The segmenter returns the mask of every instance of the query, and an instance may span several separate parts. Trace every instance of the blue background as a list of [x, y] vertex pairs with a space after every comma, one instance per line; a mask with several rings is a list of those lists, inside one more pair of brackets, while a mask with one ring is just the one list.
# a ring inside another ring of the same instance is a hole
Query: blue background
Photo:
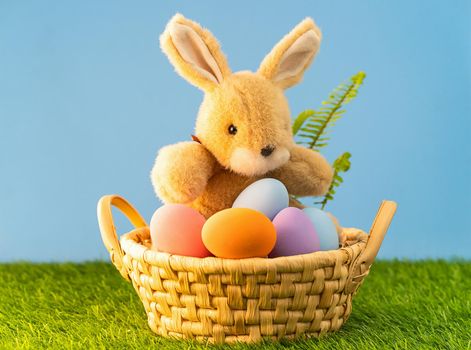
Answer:
[[[346, 149], [352, 153], [352, 167], [329, 210], [335, 213], [344, 225], [368, 229], [381, 200], [386, 198], [398, 201], [399, 209], [380, 253], [381, 258], [430, 258], [471, 257], [470, 123], [471, 111], [471, 49], [470, 6], [468, 1], [388, 1], [315, 1], [263, 2], [239, 1], [222, 5], [218, 2], [141, 2], [134, 4], [116, 1], [45, 2], [1, 1], [0, 6], [0, 260], [75, 261], [108, 257], [99, 236], [95, 213], [97, 200], [104, 194], [119, 193], [132, 202], [148, 220], [159, 204], [148, 177], [157, 151], [163, 145], [189, 139], [202, 93], [177, 76], [158, 46], [158, 37], [173, 14], [179, 12], [205, 25], [218, 37], [234, 71], [245, 69], [254, 70], [276, 42], [305, 16], [312, 16], [324, 32], [324, 39], [320, 53], [301, 84], [287, 91], [293, 116], [306, 108], [316, 108], [336, 85], [361, 69], [369, 74], [357, 99], [347, 106], [347, 112], [333, 130], [331, 143], [324, 153], [330, 161]], [[117, 225], [123, 233], [130, 227], [120, 218]]]

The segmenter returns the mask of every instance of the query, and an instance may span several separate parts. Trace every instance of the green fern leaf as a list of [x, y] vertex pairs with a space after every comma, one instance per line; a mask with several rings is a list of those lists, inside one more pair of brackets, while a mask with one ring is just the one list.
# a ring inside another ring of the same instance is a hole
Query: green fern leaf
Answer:
[[[341, 84], [330, 94], [328, 99], [322, 102], [323, 107], [318, 110], [308, 110], [301, 113], [295, 120], [293, 124], [293, 135], [309, 139], [308, 143], [308, 147], [315, 150], [328, 145], [322, 140], [322, 136], [327, 134], [330, 128], [334, 125], [337, 120], [341, 118], [346, 111], [342, 108], [354, 98], [366, 75], [364, 72], [360, 72], [351, 77], [349, 81]], [[302, 135], [297, 135], [300, 129], [305, 133]], [[305, 123], [307, 127], [302, 128]]]
[[[317, 150], [326, 147], [330, 138], [328, 134], [337, 121], [342, 117], [345, 112], [344, 106], [353, 100], [357, 95], [359, 87], [361, 86], [366, 76], [365, 72], [360, 72], [353, 76], [346, 82], [339, 85], [330, 93], [328, 99], [322, 102], [322, 106], [317, 110], [306, 110], [300, 113], [296, 118], [292, 126], [293, 136], [297, 137], [297, 143], [310, 149]], [[332, 182], [328, 191], [322, 199], [313, 204], [320, 204], [323, 210], [329, 200], [333, 200], [337, 188], [344, 182], [341, 174], [347, 172], [351, 165], [350, 161], [351, 153], [345, 152], [335, 160], [333, 164], [334, 174]]]
[[293, 124], [292, 129], [293, 135], [296, 135], [300, 128], [303, 126], [304, 122], [314, 114], [314, 111], [312, 110], [305, 110], [298, 115]]
[[350, 160], [351, 156], [350, 152], [345, 152], [337, 158], [334, 162], [332, 166], [334, 170], [333, 180], [330, 186], [328, 191], [324, 197], [322, 201], [318, 202], [318, 204], [321, 204], [321, 209], [324, 209], [328, 201], [333, 199], [336, 192], [336, 188], [343, 182], [343, 177], [339, 174], [347, 172], [350, 168], [351, 164]]

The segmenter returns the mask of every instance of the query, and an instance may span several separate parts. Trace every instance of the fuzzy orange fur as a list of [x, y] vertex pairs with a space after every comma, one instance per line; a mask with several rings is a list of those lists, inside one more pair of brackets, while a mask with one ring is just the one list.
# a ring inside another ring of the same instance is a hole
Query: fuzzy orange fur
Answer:
[[166, 53], [169, 59], [179, 74], [192, 84], [205, 90], [210, 90], [215, 87], [214, 83], [208, 81], [197, 72], [188, 64], [184, 61], [173, 43], [170, 33], [170, 27], [175, 23], [186, 25], [195, 31], [203, 40], [216, 62], [224, 77], [230, 76], [231, 72], [227, 60], [221, 50], [218, 42], [209, 31], [201, 27], [199, 24], [189, 20], [180, 14], [176, 14], [169, 22], [166, 29], [160, 38], [161, 49]]
[[[245, 71], [232, 74], [216, 40], [210, 32], [180, 15], [176, 15], [170, 22], [161, 38], [161, 47], [177, 70], [184, 78], [205, 91], [205, 96], [199, 111], [195, 131], [200, 142], [184, 142], [162, 148], [158, 154], [151, 175], [153, 185], [158, 196], [166, 203], [185, 203], [195, 208], [206, 217], [231, 206], [236, 197], [243, 189], [256, 180], [267, 177], [277, 178], [285, 184], [290, 194], [298, 196], [324, 195], [332, 179], [332, 169], [325, 159], [318, 153], [295, 144], [292, 137], [290, 111], [283, 89], [293, 85], [298, 82], [316, 54], [321, 36], [320, 32], [311, 19], [304, 20], [275, 47], [262, 63], [258, 73]], [[182, 33], [178, 40], [172, 41], [172, 35], [177, 29], [171, 27], [174, 22], [191, 27], [202, 39], [188, 38]], [[215, 60], [224, 79], [221, 83], [210, 67]], [[189, 52], [196, 58], [192, 61], [185, 60], [183, 52]], [[268, 147], [273, 149], [273, 153], [264, 156], [260, 151]], [[227, 132], [231, 124], [238, 129], [235, 135]], [[300, 205], [295, 202], [291, 202], [295, 207]], [[208, 56], [208, 49], [214, 59]], [[284, 59], [290, 64], [282, 64]]]
[[272, 79], [276, 74], [281, 59], [283, 55], [296, 40], [309, 30], [313, 30], [318, 39], [318, 45], [312, 53], [306, 63], [304, 64], [300, 73], [290, 78], [283, 80], [277, 84], [284, 88], [287, 88], [299, 83], [305, 70], [307, 69], [312, 62], [317, 52], [319, 44], [322, 39], [322, 35], [320, 30], [311, 18], [306, 18], [281, 40], [278, 43], [264, 59], [259, 68], [258, 73], [270, 79]]

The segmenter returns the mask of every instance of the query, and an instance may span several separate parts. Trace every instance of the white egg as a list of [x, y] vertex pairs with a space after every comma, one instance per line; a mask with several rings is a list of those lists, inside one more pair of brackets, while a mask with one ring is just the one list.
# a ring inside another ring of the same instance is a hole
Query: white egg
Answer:
[[267, 216], [271, 220], [283, 209], [289, 206], [289, 197], [288, 192], [283, 183], [278, 180], [271, 178], [266, 178], [254, 182], [241, 192], [232, 205], [233, 208], [250, 208], [261, 212]]

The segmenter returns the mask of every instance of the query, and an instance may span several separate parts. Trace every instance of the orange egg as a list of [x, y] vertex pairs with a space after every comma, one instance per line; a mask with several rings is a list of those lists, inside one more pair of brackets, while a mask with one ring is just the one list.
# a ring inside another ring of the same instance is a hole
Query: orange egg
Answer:
[[273, 248], [276, 242], [276, 231], [274, 226], [270, 220], [263, 214], [255, 210], [244, 208], [230, 208], [218, 212], [209, 218], [204, 225], [202, 231], [202, 240], [208, 250], [216, 256], [222, 258], [231, 258], [235, 259], [257, 257], [266, 257]]

